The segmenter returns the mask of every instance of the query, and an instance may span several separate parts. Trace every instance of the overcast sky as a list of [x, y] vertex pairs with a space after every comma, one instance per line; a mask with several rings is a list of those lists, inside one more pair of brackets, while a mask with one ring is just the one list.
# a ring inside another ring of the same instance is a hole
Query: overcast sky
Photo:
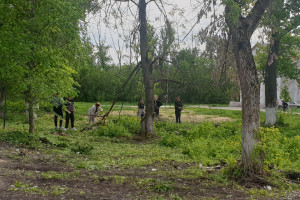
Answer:
[[[181, 48], [188, 47], [193, 47], [197, 46], [198, 48], [204, 50], [206, 46], [198, 44], [192, 37], [194, 35], [198, 33], [200, 29], [209, 25], [210, 21], [210, 17], [201, 19], [199, 23], [192, 29], [194, 24], [196, 23], [198, 14], [202, 5], [197, 2], [200, 0], [163, 0], [165, 3], [164, 8], [158, 9], [157, 5], [153, 2], [150, 2], [147, 7], [147, 17], [150, 24], [155, 27], [156, 32], [159, 33], [164, 24], [164, 18], [161, 10], [164, 10], [168, 16], [168, 19], [173, 23], [173, 27], [176, 31], [176, 42], [180, 41]], [[129, 36], [134, 26], [134, 23], [137, 23], [133, 15], [137, 15], [137, 7], [132, 3], [117, 3], [115, 7], [119, 11], [121, 11], [123, 16], [122, 21], [124, 22], [122, 26], [120, 20], [115, 21], [112, 17], [108, 20], [110, 27], [107, 27], [103, 21], [104, 19], [104, 12], [99, 12], [96, 14], [89, 14], [86, 19], [88, 23], [88, 33], [93, 43], [98, 45], [99, 40], [106, 45], [110, 46], [109, 54], [113, 59], [113, 63], [118, 63], [118, 53], [121, 52], [123, 56], [122, 64], [129, 62], [125, 55], [129, 55], [129, 49], [125, 46], [124, 40], [127, 41], [129, 40], [123, 36]], [[219, 6], [216, 10], [217, 13], [223, 13], [223, 6]], [[187, 37], [187, 33], [192, 30]], [[137, 31], [136, 34], [140, 34]]]

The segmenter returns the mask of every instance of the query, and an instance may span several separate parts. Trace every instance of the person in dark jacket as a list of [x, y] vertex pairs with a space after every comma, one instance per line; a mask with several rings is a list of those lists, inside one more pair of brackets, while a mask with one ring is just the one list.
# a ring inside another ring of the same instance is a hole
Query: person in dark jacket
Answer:
[[70, 119], [71, 121], [71, 129], [75, 131], [77, 130], [74, 126], [74, 113], [76, 110], [74, 106], [74, 102], [72, 97], [69, 97], [65, 104], [66, 108], [66, 115], [65, 128], [68, 129]]
[[[63, 119], [63, 105], [64, 101], [63, 100], [59, 95], [57, 92], [51, 101], [52, 106], [53, 105], [54, 116], [54, 120], [55, 128], [56, 129], [64, 130], [65, 132], [65, 128], [62, 127]], [[60, 122], [59, 125], [59, 129], [57, 125], [57, 123], [59, 117]]]
[[176, 98], [175, 105], [175, 111], [176, 119], [176, 123], [181, 123], [181, 112], [183, 109], [183, 105], [179, 96]]
[[154, 106], [155, 116], [158, 117], [159, 117], [159, 110], [160, 106], [164, 105], [158, 100], [158, 96], [156, 94], [154, 97]]

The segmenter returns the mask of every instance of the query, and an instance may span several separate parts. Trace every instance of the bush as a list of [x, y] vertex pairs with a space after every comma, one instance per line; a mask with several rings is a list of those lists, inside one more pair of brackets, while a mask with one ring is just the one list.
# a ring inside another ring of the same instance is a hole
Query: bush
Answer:
[[221, 162], [224, 162], [231, 157], [233, 157], [236, 159], [241, 155], [240, 134], [240, 127], [235, 124], [230, 122], [219, 125], [216, 125], [212, 123], [203, 123], [197, 126], [180, 126], [172, 124], [168, 122], [161, 122], [156, 124], [160, 131], [161, 139], [160, 144], [164, 146], [175, 148], [181, 148], [183, 153], [205, 165], [210, 165], [217, 164]]
[[10, 112], [25, 112], [25, 102], [23, 101], [18, 101], [12, 102], [14, 101], [8, 101], [7, 104], [7, 111]]
[[108, 123], [108, 124], [104, 126], [100, 126], [96, 131], [96, 135], [97, 134], [100, 136], [117, 137], [127, 137], [131, 136], [131, 135], [125, 127], [117, 125], [113, 123]]
[[74, 153], [84, 154], [89, 155], [94, 148], [95, 147], [88, 145], [90, 144], [83, 144], [76, 142], [71, 149]]
[[177, 147], [181, 147], [181, 146], [185, 141], [183, 136], [179, 135], [165, 133], [162, 137], [161, 141], [160, 142], [161, 145], [170, 147], [174, 148]]
[[52, 112], [53, 106], [50, 102], [40, 102], [39, 105], [39, 109], [47, 112]]
[[9, 143], [12, 144], [16, 145], [23, 146], [35, 147], [38, 143], [38, 139], [35, 135], [23, 132], [22, 132], [16, 131], [18, 132], [7, 132], [1, 135], [0, 136], [0, 141], [4, 141]]
[[291, 161], [289, 158], [290, 153], [286, 151], [281, 147], [284, 146], [281, 141], [284, 141], [281, 135], [281, 134], [277, 128], [272, 127], [270, 128], [261, 128], [259, 132], [256, 134], [256, 138], [258, 142], [255, 147], [254, 152], [254, 156], [259, 158], [264, 161], [264, 165], [265, 167], [272, 166], [277, 167], [281, 166], [282, 167], [286, 167], [291, 165]]

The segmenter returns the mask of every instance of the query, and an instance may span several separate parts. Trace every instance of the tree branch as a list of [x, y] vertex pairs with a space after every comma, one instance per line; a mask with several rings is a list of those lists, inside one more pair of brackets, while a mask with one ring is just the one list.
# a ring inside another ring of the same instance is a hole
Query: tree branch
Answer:
[[268, 7], [272, 0], [258, 0], [255, 4], [250, 13], [245, 19], [245, 21], [248, 26], [247, 31], [248, 35], [252, 35], [255, 30], [256, 29], [263, 14]]
[[154, 83], [163, 82], [172, 82], [180, 85], [184, 85], [184, 84], [178, 81], [169, 79], [158, 79], [154, 81]]

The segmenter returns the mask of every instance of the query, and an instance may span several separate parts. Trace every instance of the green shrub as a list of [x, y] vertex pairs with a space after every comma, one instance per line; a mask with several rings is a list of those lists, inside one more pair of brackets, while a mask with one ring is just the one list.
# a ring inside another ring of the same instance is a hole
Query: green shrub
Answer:
[[10, 112], [25, 112], [25, 102], [24, 100], [22, 101], [8, 101], [7, 104], [7, 111]]
[[262, 160], [264, 161], [264, 166], [266, 167], [271, 166], [280, 167], [278, 166], [284, 167], [289, 166], [291, 165], [291, 161], [289, 158], [289, 152], [285, 151], [282, 147], [282, 138], [281, 134], [277, 128], [272, 127], [270, 128], [261, 128], [259, 132], [256, 134], [256, 138], [258, 141], [254, 149], [254, 155], [252, 156], [258, 157]]
[[38, 142], [38, 138], [33, 134], [30, 134], [25, 132], [21, 132], [17, 131], [18, 132], [6, 132], [2, 134], [0, 134], [0, 141], [3, 141], [8, 142], [15, 145], [26, 146], [33, 147], [37, 146]]
[[129, 134], [127, 129], [125, 127], [117, 125], [113, 123], [108, 123], [108, 124], [104, 126], [100, 126], [97, 130], [96, 133], [100, 136], [117, 137], [124, 137], [132, 135], [130, 134]]
[[41, 111], [52, 112], [53, 106], [50, 102], [40, 102], [39, 104], [39, 108]]
[[130, 137], [135, 134], [140, 130], [140, 121], [138, 118], [134, 117], [122, 117], [120, 118], [115, 118], [108, 123], [104, 126], [100, 126], [95, 132], [96, 134], [100, 136], [115, 137]]
[[160, 144], [164, 146], [173, 147], [171, 148], [180, 147], [184, 142], [184, 137], [180, 135], [173, 134], [169, 134], [167, 133], [163, 135], [161, 139]]
[[71, 149], [74, 153], [89, 155], [94, 148], [94, 147], [88, 144], [81, 144], [78, 142], [76, 142]]
[[122, 126], [123, 127], [128, 130], [128, 133], [133, 134], [135, 134], [139, 132], [141, 128], [140, 122], [140, 118], [130, 116], [126, 116], [124, 117], [116, 118], [111, 121], [116, 125]]

